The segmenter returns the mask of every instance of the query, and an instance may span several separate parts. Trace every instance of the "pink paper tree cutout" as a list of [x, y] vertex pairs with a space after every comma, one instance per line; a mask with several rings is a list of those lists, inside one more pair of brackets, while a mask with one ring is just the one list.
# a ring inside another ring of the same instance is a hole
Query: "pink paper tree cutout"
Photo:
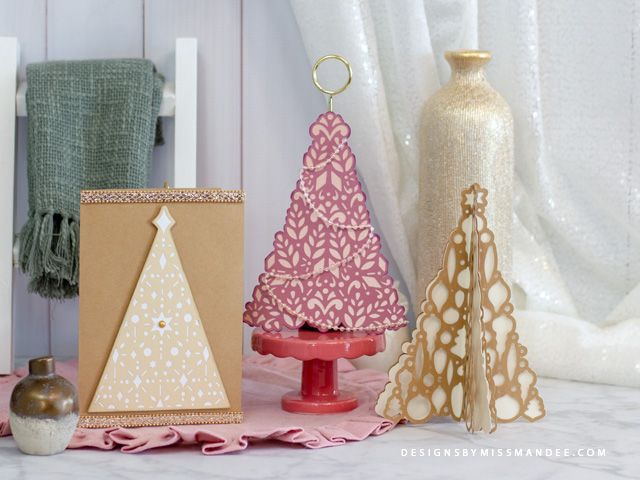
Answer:
[[324, 332], [330, 330], [380, 333], [387, 329], [398, 329], [406, 324], [404, 308], [398, 304], [398, 293], [388, 272], [388, 262], [381, 252], [380, 238], [373, 231], [364, 193], [357, 175], [355, 158], [347, 142], [351, 130], [340, 115], [329, 112], [323, 114], [310, 126], [311, 144], [304, 156], [300, 177], [292, 194], [283, 229], [275, 234], [274, 249], [265, 259], [265, 272], [260, 275], [251, 301], [247, 303], [243, 322], [270, 332], [279, 331], [283, 328], [297, 329], [306, 324]]

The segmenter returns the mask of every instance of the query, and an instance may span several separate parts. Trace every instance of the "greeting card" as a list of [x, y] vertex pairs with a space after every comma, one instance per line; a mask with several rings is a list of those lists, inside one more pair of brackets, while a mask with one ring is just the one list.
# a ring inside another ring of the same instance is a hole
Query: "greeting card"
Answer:
[[80, 387], [81, 426], [93, 427], [201, 423], [224, 423], [241, 421], [240, 387], [242, 344], [241, 311], [242, 298], [242, 191], [164, 189], [133, 191], [88, 191], [82, 193], [81, 222], [80, 363], [79, 367]]

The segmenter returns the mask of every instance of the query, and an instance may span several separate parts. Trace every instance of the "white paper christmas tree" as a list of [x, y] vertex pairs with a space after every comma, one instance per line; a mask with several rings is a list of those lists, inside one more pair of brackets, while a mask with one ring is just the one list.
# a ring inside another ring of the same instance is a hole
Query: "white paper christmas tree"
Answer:
[[543, 402], [535, 386], [537, 377], [525, 358], [526, 348], [518, 342], [510, 290], [498, 268], [496, 247], [493, 232], [488, 228], [485, 213], [487, 191], [475, 183], [462, 193], [462, 215], [445, 248], [443, 266], [429, 286], [411, 341], [403, 344], [403, 354], [389, 372], [389, 382], [377, 400], [376, 413], [390, 419], [422, 423], [435, 416], [449, 415], [457, 420], [465, 420], [468, 431], [494, 431], [498, 423], [509, 422], [521, 417], [534, 421], [545, 415]]
[[229, 408], [229, 402], [195, 302], [178, 254], [171, 232], [175, 222], [166, 206], [162, 206], [153, 223], [158, 229], [90, 406], [89, 412], [174, 410]]

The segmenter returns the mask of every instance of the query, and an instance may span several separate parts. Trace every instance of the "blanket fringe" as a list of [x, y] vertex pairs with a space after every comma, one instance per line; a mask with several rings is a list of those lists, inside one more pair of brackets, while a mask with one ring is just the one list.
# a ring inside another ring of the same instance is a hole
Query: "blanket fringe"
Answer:
[[31, 213], [20, 234], [20, 246], [19, 261], [21, 270], [30, 276], [29, 290], [47, 298], [55, 299], [72, 298], [78, 294], [79, 261], [79, 225], [77, 219], [67, 215], [47, 211]]

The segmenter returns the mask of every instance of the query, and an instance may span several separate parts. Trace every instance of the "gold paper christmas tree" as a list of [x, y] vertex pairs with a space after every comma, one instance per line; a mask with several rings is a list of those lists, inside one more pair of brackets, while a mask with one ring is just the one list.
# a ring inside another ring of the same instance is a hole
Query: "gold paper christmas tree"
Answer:
[[443, 266], [429, 286], [411, 341], [403, 344], [403, 354], [389, 372], [389, 382], [377, 400], [376, 413], [390, 419], [422, 423], [435, 416], [450, 416], [459, 421], [464, 420], [469, 431], [493, 432], [498, 423], [509, 422], [522, 417], [534, 422], [545, 415], [543, 402], [535, 386], [537, 377], [525, 358], [527, 349], [518, 342], [510, 290], [498, 268], [496, 246], [485, 216], [487, 190], [475, 184], [462, 193], [462, 215], [445, 248]]
[[157, 232], [90, 406], [89, 412], [170, 410], [228, 408], [229, 402], [210, 346], [177, 251], [171, 232], [175, 222], [166, 206], [162, 206], [158, 215], [153, 221]]

